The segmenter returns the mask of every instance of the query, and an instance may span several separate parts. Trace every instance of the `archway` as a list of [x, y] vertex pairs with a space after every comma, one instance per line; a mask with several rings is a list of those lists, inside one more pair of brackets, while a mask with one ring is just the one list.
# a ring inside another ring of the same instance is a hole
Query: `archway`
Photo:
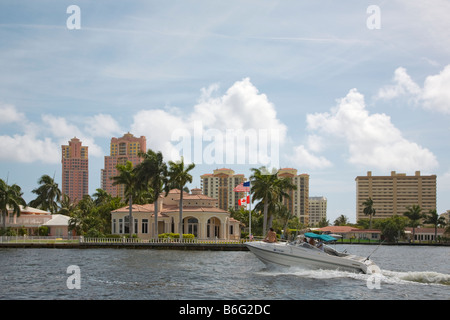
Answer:
[[209, 219], [207, 223], [207, 238], [212, 239], [220, 238], [220, 227], [221, 223], [219, 219], [217, 217], [213, 217]]
[[193, 217], [188, 217], [183, 220], [183, 227], [184, 233], [191, 234], [192, 234], [196, 237], [198, 237], [198, 219]]

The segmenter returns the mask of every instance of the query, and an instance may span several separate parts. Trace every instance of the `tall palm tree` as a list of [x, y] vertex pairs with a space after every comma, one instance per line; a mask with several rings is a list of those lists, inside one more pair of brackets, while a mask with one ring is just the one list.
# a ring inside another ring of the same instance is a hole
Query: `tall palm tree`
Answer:
[[128, 196], [128, 199], [125, 199], [125, 203], [128, 203], [129, 207], [129, 230], [130, 238], [133, 234], [133, 225], [134, 227], [132, 212], [133, 196], [136, 192], [138, 188], [137, 180], [135, 173], [133, 169], [133, 165], [131, 161], [127, 161], [125, 165], [118, 164], [116, 167], [119, 172], [118, 175], [111, 178], [113, 181], [113, 185], [124, 185], [124, 192], [125, 196]]
[[195, 164], [193, 162], [186, 167], [185, 168], [183, 156], [180, 161], [177, 162], [169, 161], [169, 170], [168, 174], [169, 178], [168, 184], [168, 188], [175, 188], [180, 190], [179, 211], [179, 227], [180, 239], [183, 239], [183, 232], [182, 228], [183, 224], [183, 194], [185, 186], [188, 182], [192, 184], [192, 175], [188, 172], [195, 168]]
[[143, 158], [143, 160], [140, 164], [136, 166], [135, 170], [137, 181], [141, 186], [145, 186], [149, 187], [153, 190], [154, 196], [154, 213], [155, 219], [154, 236], [157, 240], [158, 236], [158, 203], [160, 194], [165, 190], [167, 190], [166, 186], [168, 181], [168, 171], [167, 164], [164, 162], [162, 153], [158, 151], [157, 153], [150, 149], [145, 153], [140, 152], [139, 156]]
[[375, 215], [376, 211], [374, 207], [373, 209], [373, 201], [371, 197], [370, 196], [367, 200], [362, 203], [362, 204], [364, 207], [363, 212], [365, 215], [369, 215], [369, 229], [373, 228], [372, 227], [372, 217]]
[[37, 194], [37, 198], [33, 200], [29, 203], [29, 206], [37, 208], [44, 210], [50, 211], [52, 214], [58, 212], [58, 203], [61, 199], [61, 192], [57, 184], [54, 179], [47, 175], [43, 175], [38, 181], [39, 187], [31, 191], [36, 194]]
[[2, 215], [3, 231], [6, 231], [6, 218], [9, 210], [11, 210], [13, 215], [20, 216], [21, 210], [21, 205], [24, 209], [26, 206], [26, 202], [22, 196], [23, 194], [20, 187], [18, 185], [14, 184], [10, 186], [4, 181], [0, 178], [0, 208]]
[[[286, 190], [296, 189], [296, 186], [292, 184], [289, 178], [279, 178], [276, 172], [269, 173], [266, 168], [264, 167], [258, 169], [252, 167], [253, 174], [250, 178], [251, 184], [252, 202], [260, 201], [255, 208], [255, 210], [261, 209], [261, 203], [264, 217], [263, 220], [263, 234], [265, 234], [271, 225], [273, 218], [272, 214], [276, 209], [277, 204], [281, 202], [283, 198], [290, 198]], [[269, 208], [271, 215], [270, 219], [268, 222]]]
[[433, 225], [435, 229], [435, 236], [434, 238], [437, 243], [437, 229], [440, 224], [440, 226], [444, 226], [446, 225], [445, 218], [443, 217], [439, 217], [439, 216], [436, 209], [432, 210], [429, 210], [429, 213], [425, 217], [424, 223]]
[[402, 214], [407, 217], [411, 220], [411, 225], [413, 229], [413, 241], [414, 243], [415, 235], [415, 228], [421, 224], [421, 219], [425, 218], [424, 217], [424, 215], [422, 212], [422, 208], [418, 205], [412, 205], [411, 207], [407, 207], [407, 211]]
[[[263, 167], [259, 169], [252, 168], [253, 173], [250, 177], [251, 185], [252, 202], [260, 201], [257, 206], [260, 207], [262, 203], [263, 211], [263, 235], [265, 235], [267, 231], [267, 221], [269, 206], [274, 203], [275, 197], [276, 199], [274, 188], [274, 180], [276, 176], [275, 174], [269, 174], [266, 169]], [[255, 207], [255, 211], [260, 208]]]
[[[279, 178], [277, 174], [275, 181], [276, 198], [277, 196], [276, 205], [277, 210], [278, 212], [278, 208], [283, 206], [283, 200], [286, 199], [290, 199], [290, 195], [288, 191], [297, 189], [297, 186], [292, 183], [292, 179], [288, 177], [286, 178]], [[269, 224], [268, 228], [272, 227], [272, 223], [274, 216], [273, 214], [269, 219]]]

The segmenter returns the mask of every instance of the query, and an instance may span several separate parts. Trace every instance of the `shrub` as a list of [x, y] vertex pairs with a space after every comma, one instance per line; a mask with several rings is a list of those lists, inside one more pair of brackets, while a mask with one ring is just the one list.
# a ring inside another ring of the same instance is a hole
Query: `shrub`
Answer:
[[[179, 233], [161, 233], [163, 234], [159, 234], [158, 237], [160, 239], [179, 239], [180, 237]], [[195, 239], [195, 236], [192, 234], [183, 234], [183, 239]]]
[[49, 232], [49, 228], [46, 226], [41, 226], [38, 228], [38, 232], [39, 236], [48, 236]]

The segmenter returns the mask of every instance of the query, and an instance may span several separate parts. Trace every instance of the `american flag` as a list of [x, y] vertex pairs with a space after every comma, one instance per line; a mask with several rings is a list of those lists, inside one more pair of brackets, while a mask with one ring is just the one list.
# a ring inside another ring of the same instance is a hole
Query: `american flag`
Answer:
[[250, 192], [250, 181], [246, 181], [248, 182], [244, 182], [240, 184], [234, 188], [234, 192]]

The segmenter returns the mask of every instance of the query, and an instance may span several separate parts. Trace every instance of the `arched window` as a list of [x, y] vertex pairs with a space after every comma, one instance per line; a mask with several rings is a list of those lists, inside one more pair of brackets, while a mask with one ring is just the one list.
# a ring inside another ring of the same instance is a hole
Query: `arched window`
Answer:
[[185, 232], [189, 234], [193, 234], [196, 237], [198, 237], [198, 221], [196, 218], [192, 217], [188, 218], [186, 218], [185, 221], [187, 220], [187, 228], [184, 228]]
[[209, 219], [207, 223], [207, 238], [211, 238], [213, 239], [220, 238], [220, 221], [218, 218], [214, 217], [213, 217]]

